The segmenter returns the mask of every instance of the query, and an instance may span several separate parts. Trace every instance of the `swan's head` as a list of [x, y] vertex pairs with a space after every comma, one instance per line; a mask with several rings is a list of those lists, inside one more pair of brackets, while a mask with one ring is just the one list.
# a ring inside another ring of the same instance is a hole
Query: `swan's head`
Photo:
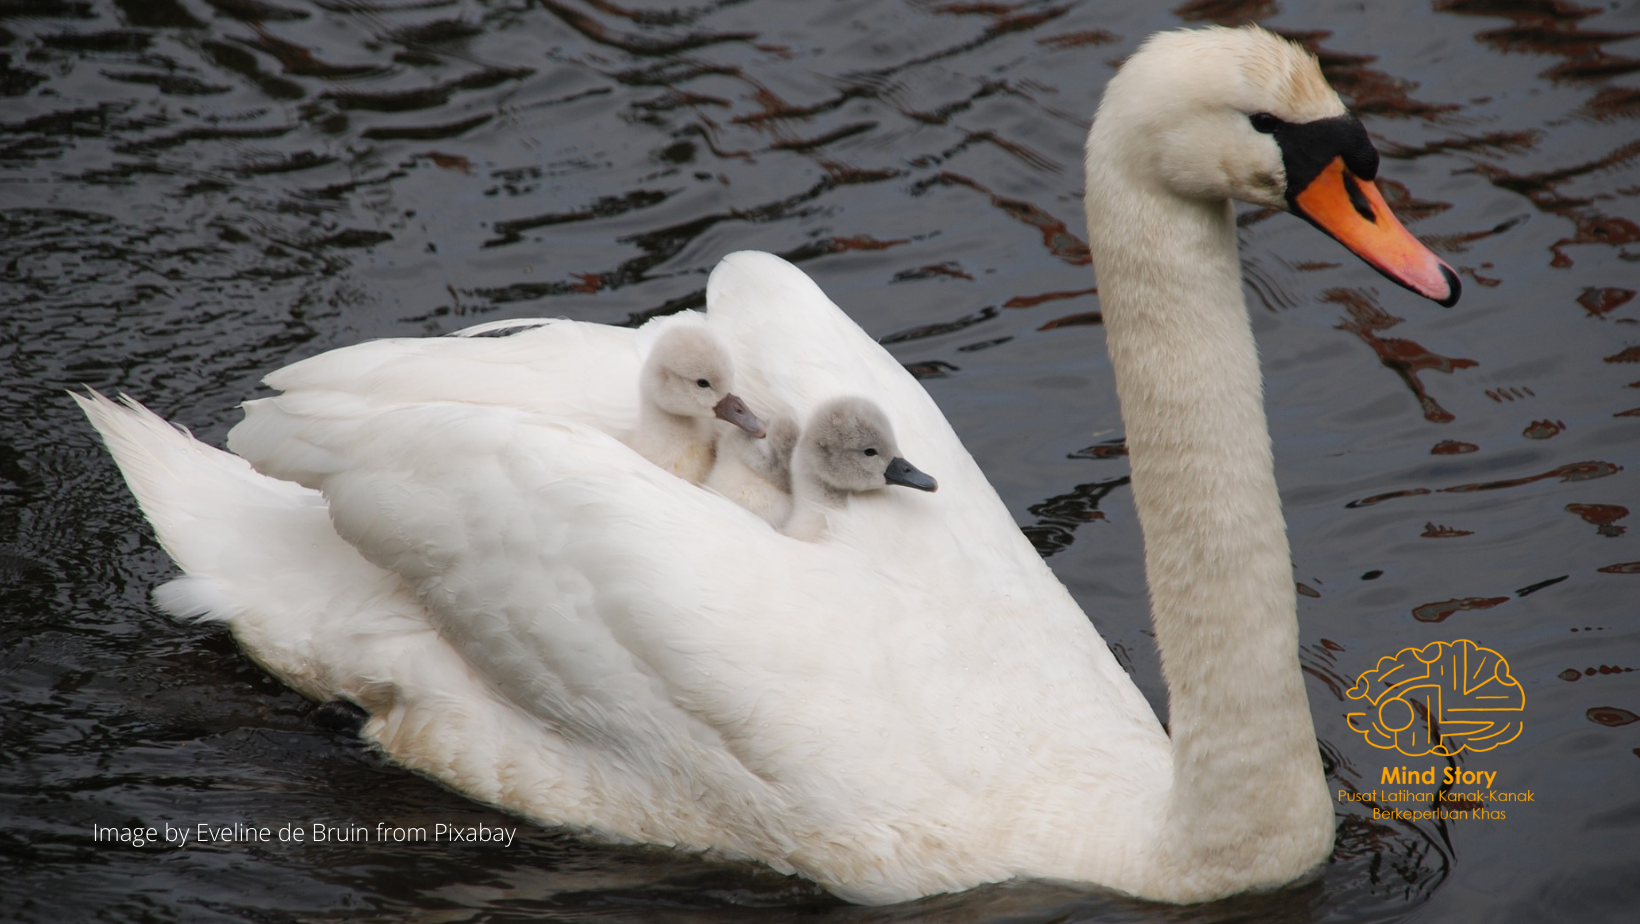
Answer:
[[755, 436], [763, 436], [763, 425], [740, 398], [732, 393], [733, 371], [730, 357], [716, 337], [702, 326], [680, 325], [669, 329], [657, 339], [642, 368], [641, 391], [645, 400], [664, 411], [677, 416], [697, 418], [720, 418]]
[[[1291, 42], [1256, 27], [1174, 31], [1155, 35], [1125, 62], [1106, 90], [1088, 140], [1088, 193], [1091, 220], [1099, 203], [1096, 197], [1123, 183], [1159, 187], [1181, 198], [1209, 201], [1233, 199], [1293, 212], [1327, 233], [1395, 282], [1446, 306], [1456, 302], [1461, 289], [1454, 271], [1408, 233], [1387, 206], [1374, 183], [1380, 159], [1365, 130], [1324, 79], [1315, 57]], [[1111, 202], [1117, 212], [1131, 204]]]
[[892, 484], [933, 492], [938, 483], [900, 456], [890, 421], [875, 403], [860, 397], [842, 397], [827, 402], [814, 411], [802, 435], [797, 452], [802, 460], [799, 477], [812, 478], [831, 493], [852, 494], [874, 490]]

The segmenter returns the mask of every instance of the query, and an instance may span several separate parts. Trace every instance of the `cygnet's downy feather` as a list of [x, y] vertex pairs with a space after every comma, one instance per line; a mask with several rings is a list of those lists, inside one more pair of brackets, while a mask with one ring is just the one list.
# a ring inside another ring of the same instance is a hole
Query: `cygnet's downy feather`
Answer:
[[717, 421], [726, 421], [756, 438], [764, 437], [763, 424], [733, 392], [733, 363], [717, 337], [704, 327], [691, 325], [669, 328], [656, 342], [640, 373], [640, 418], [638, 426], [624, 441], [654, 464], [692, 483], [702, 483], [711, 471], [719, 432]]
[[798, 539], [816, 539], [825, 531], [827, 510], [843, 507], [851, 496], [877, 490], [890, 485], [900, 485], [930, 492], [937, 490], [937, 481], [900, 456], [892, 425], [878, 404], [861, 397], [841, 397], [822, 404], [812, 413], [792, 456], [793, 513], [781, 531]]

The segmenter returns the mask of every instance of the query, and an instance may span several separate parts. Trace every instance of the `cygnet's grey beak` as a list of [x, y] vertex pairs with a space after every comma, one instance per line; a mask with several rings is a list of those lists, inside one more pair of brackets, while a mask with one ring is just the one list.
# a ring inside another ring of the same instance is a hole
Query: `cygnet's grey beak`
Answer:
[[894, 457], [890, 462], [885, 474], [886, 483], [909, 487], [928, 492], [936, 492], [938, 485], [934, 478], [921, 471], [902, 457]]
[[766, 435], [764, 425], [749, 409], [742, 399], [732, 393], [727, 395], [713, 407], [716, 416], [740, 428], [757, 438], [762, 438]]

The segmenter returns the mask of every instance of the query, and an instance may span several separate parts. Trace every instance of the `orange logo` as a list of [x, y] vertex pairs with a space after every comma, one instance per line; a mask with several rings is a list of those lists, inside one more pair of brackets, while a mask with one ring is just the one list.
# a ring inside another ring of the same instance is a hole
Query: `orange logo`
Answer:
[[1394, 749], [1407, 756], [1456, 756], [1464, 751], [1485, 752], [1516, 739], [1523, 730], [1524, 690], [1511, 675], [1507, 661], [1497, 652], [1468, 640], [1435, 642], [1420, 648], [1405, 648], [1393, 657], [1381, 657], [1376, 667], [1363, 673], [1347, 694], [1350, 699], [1361, 700], [1372, 710], [1345, 714], [1351, 728], [1363, 734], [1366, 742], [1380, 749]]

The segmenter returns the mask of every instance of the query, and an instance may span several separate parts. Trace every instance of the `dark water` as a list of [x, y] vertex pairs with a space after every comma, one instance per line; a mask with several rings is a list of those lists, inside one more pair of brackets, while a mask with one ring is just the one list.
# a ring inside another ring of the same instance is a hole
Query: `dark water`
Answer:
[[[1552, 0], [1280, 3], [1198, 0], [1170, 10], [1116, 2], [609, 2], [605, 0], [0, 0], [0, 651], [0, 917], [19, 920], [575, 920], [1628, 921], [1640, 913], [1640, 552], [1633, 529], [1640, 440], [1640, 5]], [[1497, 772], [1497, 789], [1536, 794], [1499, 821], [1375, 822], [1364, 805], [1340, 806], [1338, 852], [1321, 881], [1274, 895], [1177, 910], [1039, 885], [1002, 886], [891, 909], [852, 909], [797, 880], [659, 850], [597, 846], [528, 825], [512, 848], [354, 843], [141, 849], [91, 841], [91, 825], [517, 823], [385, 763], [241, 657], [223, 630], [170, 623], [145, 598], [172, 570], [64, 388], [124, 391], [218, 443], [266, 369], [371, 336], [436, 333], [503, 316], [560, 315], [617, 323], [702, 304], [705, 274], [725, 252], [756, 247], [792, 258], [921, 375], [1016, 515], [1154, 701], [1164, 700], [1148, 623], [1118, 415], [1083, 240], [1078, 167], [1085, 124], [1114, 65], [1151, 31], [1181, 24], [1256, 20], [1311, 45], [1382, 150], [1386, 196], [1465, 277], [1465, 300], [1445, 311], [1400, 292], [1292, 217], [1246, 213], [1242, 241], [1294, 554], [1311, 700], [1335, 788], [1378, 789], [1383, 767], [1430, 764], [1372, 748], [1346, 726], [1341, 691], [1380, 657], [1426, 642], [1472, 639], [1505, 655], [1527, 695], [1523, 736], [1457, 765]]]

